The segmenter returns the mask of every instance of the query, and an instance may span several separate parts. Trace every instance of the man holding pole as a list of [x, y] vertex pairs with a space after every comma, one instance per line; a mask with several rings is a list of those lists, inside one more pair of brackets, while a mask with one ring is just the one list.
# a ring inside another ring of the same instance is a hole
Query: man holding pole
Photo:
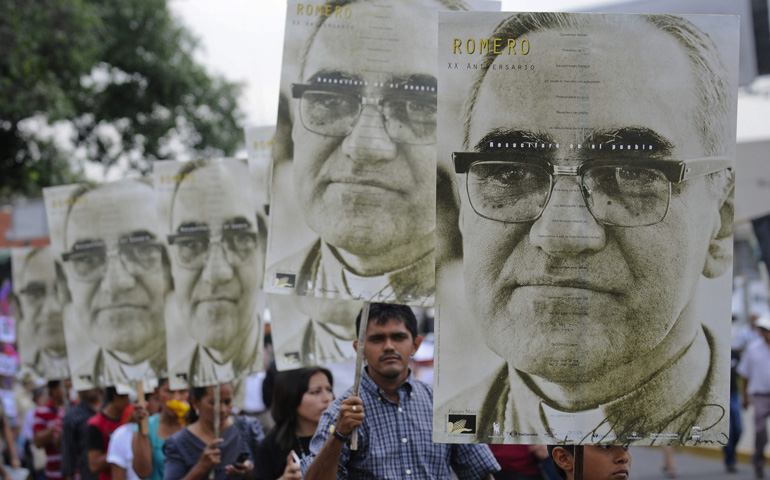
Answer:
[[[358, 397], [349, 392], [336, 400], [324, 413], [310, 445], [311, 454], [301, 461], [306, 480], [361, 478], [450, 478], [450, 467], [462, 479], [492, 479], [491, 474], [500, 468], [486, 445], [461, 445], [437, 444], [432, 442], [432, 420], [433, 392], [430, 386], [414, 378], [408, 364], [411, 356], [415, 354], [422, 340], [417, 334], [417, 321], [410, 308], [402, 305], [372, 304], [369, 309], [368, 324], [364, 319], [365, 339], [362, 352], [368, 366], [361, 372], [360, 391]], [[354, 428], [358, 428], [358, 450], [350, 448], [349, 438]], [[361, 329], [361, 314], [355, 321], [357, 330]], [[358, 352], [359, 344], [357, 340], [353, 345]]]

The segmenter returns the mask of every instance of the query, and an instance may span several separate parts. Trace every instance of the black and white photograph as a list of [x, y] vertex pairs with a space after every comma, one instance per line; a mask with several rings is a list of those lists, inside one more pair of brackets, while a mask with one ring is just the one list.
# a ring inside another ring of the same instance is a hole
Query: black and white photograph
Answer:
[[437, 261], [434, 441], [454, 443], [700, 445], [727, 444], [729, 355], [733, 237], [733, 199], [738, 58], [738, 17], [724, 16], [440, 12], [439, 17], [438, 171], [446, 189], [439, 180]]
[[306, 296], [292, 296], [269, 294], [268, 301], [272, 318], [271, 331], [276, 366], [279, 371], [321, 365], [355, 359], [356, 354], [352, 343], [356, 341], [355, 318], [364, 306], [362, 301], [329, 299]]
[[158, 192], [174, 287], [166, 302], [165, 314], [169, 359], [169, 377], [174, 386], [207, 386], [230, 381], [262, 370], [262, 296], [258, 287], [259, 259], [257, 217], [252, 181], [246, 161], [227, 158], [198, 160], [187, 162], [166, 161], [155, 163], [153, 177]]
[[11, 250], [12, 281], [16, 306], [16, 331], [21, 368], [26, 371], [32, 371], [43, 379], [58, 380], [69, 378], [69, 370], [63, 324], [63, 304], [65, 300], [61, 275], [61, 266], [57, 267], [53, 249], [49, 246], [41, 247], [16, 247]]
[[436, 13], [440, 8], [469, 9], [465, 2], [399, 1], [385, 3], [369, 1], [314, 4], [288, 1], [276, 142], [265, 288], [268, 292], [329, 298], [362, 300], [432, 306], [435, 283], [436, 43]]
[[[276, 131], [275, 126], [251, 126], [244, 129], [244, 135], [250, 173], [252, 177], [254, 198], [258, 206], [258, 215], [266, 218], [268, 212], [270, 183], [273, 162], [272, 158], [274, 139]], [[266, 230], [266, 224], [263, 229], [260, 224], [260, 230]]]
[[52, 245], [63, 270], [64, 327], [73, 385], [77, 390], [131, 384], [138, 380], [152, 380], [166, 376], [165, 326], [163, 321], [165, 297], [172, 287], [168, 258], [162, 239], [162, 230], [155, 199], [155, 191], [149, 180], [127, 179], [100, 184], [75, 184], [43, 189]]

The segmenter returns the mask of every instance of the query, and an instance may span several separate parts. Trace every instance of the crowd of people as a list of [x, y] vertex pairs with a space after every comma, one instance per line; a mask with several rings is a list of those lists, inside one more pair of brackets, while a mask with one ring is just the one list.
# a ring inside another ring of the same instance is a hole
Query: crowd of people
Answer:
[[[573, 477], [575, 451], [571, 448], [518, 445], [457, 445], [434, 443], [431, 437], [433, 389], [415, 377], [409, 363], [423, 339], [417, 332], [417, 321], [410, 307], [386, 304], [371, 304], [363, 354], [366, 364], [357, 395], [349, 390], [335, 399], [333, 372], [321, 366], [271, 373], [265, 387], [272, 419], [267, 433], [255, 417], [233, 412], [234, 389], [231, 383], [173, 391], [167, 379], [162, 379], [146, 399], [136, 403], [113, 387], [72, 392], [69, 380], [53, 380], [44, 385], [27, 377], [16, 393], [16, 417], [0, 414], [0, 428], [6, 465], [28, 468], [32, 479], [132, 480], [252, 478], [256, 480], [280, 480], [378, 477], [449, 478], [451, 469], [459, 478], [510, 480], [550, 480]], [[741, 412], [751, 404], [754, 412], [755, 451], [753, 461], [755, 475], [762, 479], [767, 435], [766, 421], [770, 411], [770, 369], [764, 368], [770, 360], [770, 317], [751, 314], [747, 325], [733, 330], [731, 384], [731, 420], [729, 442], [723, 451], [727, 472], [736, 472], [736, 447], [742, 432]], [[624, 448], [585, 447], [583, 479], [591, 478], [591, 469], [604, 463], [622, 473], [630, 470], [631, 452]], [[358, 429], [358, 450], [350, 449], [350, 435]], [[667, 462], [663, 471], [669, 478], [676, 475], [673, 462]], [[11, 478], [6, 470], [0, 470], [0, 478]], [[355, 327], [360, 330], [360, 314]]]
[[[157, 387], [146, 398], [134, 401], [114, 387], [84, 390], [74, 394], [68, 381], [53, 380], [42, 386], [28, 378], [17, 393], [17, 415], [22, 432], [16, 440], [5, 414], [0, 430], [6, 443], [7, 463], [14, 467], [26, 466], [32, 479], [130, 480], [135, 479], [213, 479], [246, 478], [258, 480], [276, 480], [340, 478], [450, 478], [452, 470], [460, 479], [537, 479], [545, 467], [554, 478], [572, 478], [571, 450], [556, 449], [553, 464], [545, 447], [466, 445], [433, 443], [431, 436], [433, 394], [431, 386], [415, 378], [409, 363], [423, 338], [417, 334], [417, 321], [411, 309], [402, 305], [372, 304], [365, 334], [364, 356], [367, 366], [362, 373], [360, 390], [356, 395], [350, 390], [335, 399], [333, 374], [323, 366], [278, 372], [272, 383], [271, 408], [272, 426], [266, 436], [258, 419], [233, 412], [234, 391], [232, 383], [172, 391], [168, 379], [160, 379]], [[630, 453], [612, 456], [605, 448], [600, 452], [616, 470], [630, 468]], [[354, 429], [358, 430], [358, 449], [352, 449], [350, 438]], [[533, 463], [535, 471], [518, 470], [528, 463]], [[11, 478], [5, 470], [1, 472], [2, 479]], [[360, 329], [360, 314], [355, 327]]]
[[[728, 445], [724, 447], [724, 460], [727, 472], [736, 473], [737, 446], [743, 431], [741, 413], [753, 404], [755, 442], [752, 463], [756, 478], [763, 478], [765, 459], [764, 450], [768, 441], [767, 420], [770, 415], [770, 371], [767, 367], [770, 363], [770, 317], [753, 313], [749, 315], [749, 322], [741, 328], [734, 329], [731, 348], [730, 405], [730, 429]], [[737, 319], [733, 317], [733, 326]]]

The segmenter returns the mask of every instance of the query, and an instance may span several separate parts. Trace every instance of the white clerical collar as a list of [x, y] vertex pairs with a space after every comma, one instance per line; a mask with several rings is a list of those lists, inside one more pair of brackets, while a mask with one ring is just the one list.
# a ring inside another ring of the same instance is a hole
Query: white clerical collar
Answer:
[[199, 345], [198, 348], [198, 363], [196, 371], [193, 372], [193, 385], [207, 384], [212, 382], [219, 383], [235, 380], [235, 373], [231, 360], [221, 364], [217, 362], [207, 348]]
[[70, 378], [69, 365], [66, 357], [60, 357], [53, 355], [47, 350], [40, 350], [36, 362], [35, 366], [39, 373], [46, 378], [53, 380], [58, 380]]
[[144, 361], [134, 365], [130, 365], [123, 363], [110, 352], [102, 349], [103, 368], [102, 372], [96, 372], [100, 377], [99, 381], [101, 385], [112, 385], [140, 380], [148, 380], [156, 378], [157, 374], [153, 370], [149, 360]]
[[[544, 433], [554, 437], [558, 443], [568, 439], [577, 443], [600, 443], [614, 441], [620, 434], [622, 442], [647, 439], [652, 445], [661, 436], [676, 433], [676, 414], [687, 409], [688, 404], [707, 380], [709, 361], [704, 361], [704, 356], [714, 362], [704, 329], [699, 329], [694, 340], [679, 357], [637, 389], [594, 409], [576, 412], [561, 411], [546, 404], [525, 380], [526, 375], [520, 372], [510, 375], [510, 395], [506, 403], [504, 423], [507, 431]], [[643, 409], [645, 413], [645, 425], [653, 425], [666, 431], [613, 431], [613, 421], [620, 429], [628, 430], [627, 420], [639, 414]], [[670, 391], [677, 391], [676, 397], [667, 396]]]
[[382, 275], [370, 277], [363, 277], [350, 272], [347, 268], [343, 268], [342, 271], [343, 278], [349, 292], [354, 297], [363, 299], [380, 300], [394, 299], [394, 291], [390, 283], [388, 275]]
[[[599, 442], [616, 440], [617, 436], [612, 430], [606, 420], [607, 416], [606, 412], [601, 408], [597, 408], [589, 410], [577, 412], [565, 412], [554, 408], [541, 401], [540, 404], [540, 412], [548, 425], [556, 425], [568, 418], [576, 425], [581, 425], [586, 427], [580, 432], [593, 432], [593, 441]], [[563, 441], [566, 443], [585, 443], [585, 433], [578, 435], [578, 431], [569, 431], [563, 436], [558, 437], [559, 441]]]

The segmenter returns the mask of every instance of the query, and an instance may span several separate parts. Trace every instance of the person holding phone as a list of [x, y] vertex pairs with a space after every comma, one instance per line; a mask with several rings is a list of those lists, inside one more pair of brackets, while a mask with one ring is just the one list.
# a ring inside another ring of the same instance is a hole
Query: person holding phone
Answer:
[[322, 414], [334, 399], [332, 374], [328, 369], [319, 366], [279, 372], [276, 377], [271, 412], [275, 425], [257, 449], [255, 480], [301, 480], [300, 460], [310, 453], [310, 442], [316, 430]]
[[[255, 422], [250, 424], [250, 431], [242, 428], [231, 414], [233, 398], [233, 388], [229, 382], [215, 386], [191, 388], [190, 393], [191, 408], [188, 414], [188, 426], [168, 438], [162, 447], [165, 458], [165, 479], [184, 480], [199, 480], [208, 479], [209, 471], [214, 470], [214, 480], [223, 480], [235, 477], [252, 478], [254, 465], [248, 437], [252, 436], [260, 440], [263, 435], [261, 425]], [[219, 411], [215, 411], [214, 388], [220, 388], [220, 402]], [[214, 425], [215, 415], [219, 415], [220, 423], [219, 437], [214, 436]]]

